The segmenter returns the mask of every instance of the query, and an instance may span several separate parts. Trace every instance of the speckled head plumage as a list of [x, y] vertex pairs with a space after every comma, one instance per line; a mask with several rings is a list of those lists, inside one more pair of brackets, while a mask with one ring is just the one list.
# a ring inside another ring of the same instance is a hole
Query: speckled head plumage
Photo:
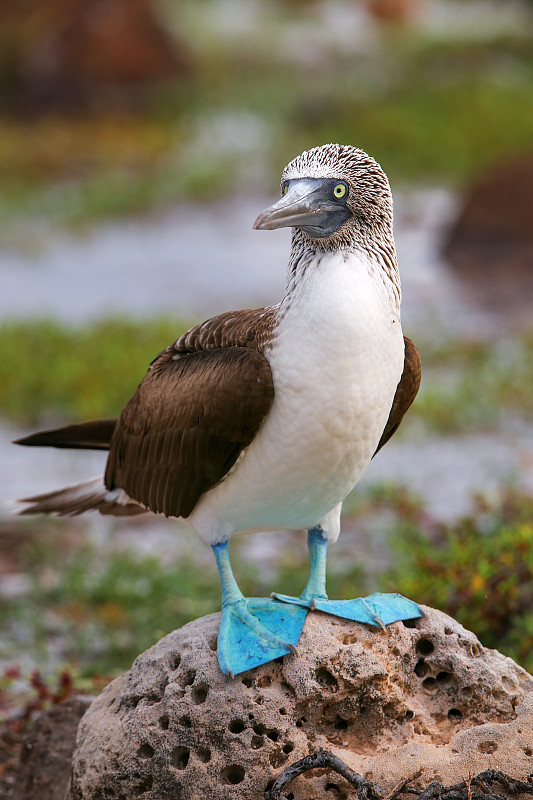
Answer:
[[330, 143], [315, 147], [302, 153], [289, 162], [283, 171], [282, 182], [299, 177], [321, 178], [337, 178], [347, 180], [356, 188], [359, 183], [377, 192], [384, 201], [391, 199], [390, 187], [387, 177], [378, 162], [364, 151], [353, 146]]
[[281, 199], [261, 213], [253, 226], [258, 229], [267, 230], [283, 227], [292, 227], [292, 243], [287, 291], [290, 295], [295, 281], [314, 261], [317, 254], [341, 250], [359, 254], [375, 266], [382, 278], [390, 282], [392, 291], [399, 304], [401, 294], [393, 233], [393, 211], [392, 196], [388, 180], [380, 165], [363, 150], [348, 145], [326, 144], [306, 151], [289, 162], [283, 171], [281, 183]]
[[319, 249], [335, 249], [352, 244], [362, 238], [364, 242], [375, 236], [380, 239], [392, 237], [392, 221], [393, 209], [392, 196], [388, 179], [378, 162], [361, 149], [352, 146], [331, 143], [316, 147], [304, 152], [288, 163], [283, 172], [281, 182], [282, 192], [285, 182], [301, 178], [314, 178], [339, 179], [350, 185], [346, 205], [352, 215], [333, 235], [320, 239], [308, 236]]

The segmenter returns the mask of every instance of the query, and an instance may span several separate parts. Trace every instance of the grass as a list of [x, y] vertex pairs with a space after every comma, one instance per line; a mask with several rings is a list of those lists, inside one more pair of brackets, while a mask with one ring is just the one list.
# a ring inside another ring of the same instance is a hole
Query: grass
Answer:
[[[157, 318], [152, 320], [105, 320], [83, 326], [72, 326], [48, 320], [4, 321], [0, 326], [0, 380], [3, 390], [0, 396], [0, 415], [14, 423], [23, 426], [115, 416], [132, 394], [155, 355], [187, 329], [190, 323]], [[429, 430], [443, 435], [465, 431], [489, 431], [500, 425], [503, 414], [529, 421], [533, 420], [533, 331], [495, 340], [481, 341], [450, 340], [436, 343], [414, 336], [421, 350], [423, 363], [423, 381], [421, 391], [408, 416], [422, 421]]]

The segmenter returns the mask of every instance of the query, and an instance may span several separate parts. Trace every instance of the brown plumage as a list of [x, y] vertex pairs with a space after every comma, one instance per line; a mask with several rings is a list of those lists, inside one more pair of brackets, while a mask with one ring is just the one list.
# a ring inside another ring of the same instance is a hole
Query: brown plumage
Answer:
[[122, 488], [130, 496], [154, 512], [172, 516], [188, 516], [203, 493], [221, 480], [231, 468], [240, 454], [252, 441], [271, 406], [274, 394], [271, 371], [267, 360], [259, 350], [269, 339], [273, 325], [273, 312], [269, 309], [248, 309], [243, 311], [225, 313], [191, 329], [168, 348], [154, 361], [135, 394], [126, 406], [114, 431], [104, 480], [107, 489]]
[[118, 419], [108, 419], [106, 420], [99, 420], [70, 425], [59, 429], [48, 430], [17, 439], [12, 443], [28, 446], [49, 446], [58, 448], [75, 449], [109, 450], [112, 435]]
[[222, 313], [192, 328], [178, 339], [172, 347], [180, 354], [238, 346], [263, 351], [270, 341], [276, 324], [276, 306], [256, 309], [247, 309]]
[[[110, 450], [105, 476], [105, 485], [110, 491], [121, 487], [128, 496], [152, 511], [170, 516], [188, 516], [203, 493], [221, 481], [255, 436], [273, 401], [274, 391], [269, 363], [263, 354], [275, 330], [276, 308], [271, 307], [224, 313], [210, 319], [186, 332], [155, 359], [137, 391], [125, 407], [119, 420], [94, 421], [31, 435], [16, 442], [28, 446], [52, 446], [62, 448]], [[403, 374], [398, 385], [388, 421], [375, 453], [377, 453], [396, 431], [417, 393], [420, 384], [421, 366], [419, 351], [410, 339], [405, 336], [405, 358]], [[128, 513], [127, 507], [120, 506], [120, 514]], [[42, 501], [42, 496], [28, 500]], [[132, 503], [129, 513], [136, 513]]]
[[105, 484], [108, 489], [121, 488], [131, 497], [155, 512], [171, 516], [188, 516], [203, 493], [222, 479], [255, 436], [272, 403], [274, 392], [270, 368], [264, 356], [255, 350], [238, 346], [175, 356], [172, 349], [165, 351], [155, 362], [133, 397], [126, 406], [114, 431], [105, 476]]
[[420, 353], [410, 338], [404, 336], [404, 345], [405, 349], [403, 373], [397, 388], [387, 423], [374, 455], [387, 443], [397, 430], [405, 414], [413, 402], [419, 390], [421, 379], [421, 362]]

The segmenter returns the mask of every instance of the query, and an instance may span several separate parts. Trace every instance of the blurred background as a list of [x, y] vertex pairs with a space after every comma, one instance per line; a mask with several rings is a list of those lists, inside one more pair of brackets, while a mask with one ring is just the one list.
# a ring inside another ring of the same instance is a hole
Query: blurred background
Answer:
[[[152, 357], [193, 323], [222, 310], [278, 302], [283, 291], [290, 233], [251, 231], [255, 216], [277, 196], [283, 165], [304, 149], [330, 141], [359, 145], [377, 158], [389, 176], [395, 200], [395, 231], [404, 292], [403, 325], [421, 349], [424, 369], [421, 393], [399, 432], [375, 460], [345, 508], [342, 536], [330, 556], [330, 597], [348, 597], [375, 590], [395, 590], [449, 612], [493, 646], [533, 669], [533, 70], [533, 3], [520, 0], [50, 0], [2, 0], [0, 12], [0, 718], [15, 718], [75, 687], [97, 687], [128, 667], [136, 654], [179, 625], [219, 607], [219, 587], [211, 554], [183, 525], [149, 516], [120, 521], [91, 516], [68, 520], [16, 518], [8, 501], [95, 476], [103, 470], [103, 455], [16, 448], [9, 441], [34, 429], [117, 414], [134, 390]], [[246, 593], [300, 592], [307, 567], [306, 539], [298, 532], [246, 536], [231, 543], [236, 572]]]

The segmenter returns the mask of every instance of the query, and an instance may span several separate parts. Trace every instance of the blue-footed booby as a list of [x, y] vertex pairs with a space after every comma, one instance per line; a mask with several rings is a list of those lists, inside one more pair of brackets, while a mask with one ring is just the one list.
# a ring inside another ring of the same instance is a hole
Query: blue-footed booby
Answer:
[[[419, 605], [396, 594], [379, 594], [343, 601], [329, 601], [326, 591], [326, 550], [339, 536], [341, 505], [375, 454], [393, 436], [419, 388], [421, 359], [415, 345], [403, 336], [400, 319], [401, 290], [392, 227], [392, 197], [387, 177], [376, 161], [356, 147], [327, 144], [302, 153], [287, 165], [281, 179], [281, 198], [259, 215], [254, 226], [258, 230], [292, 227], [292, 242], [285, 295], [279, 304], [264, 308], [224, 313], [192, 328], [157, 356], [118, 420], [97, 421], [32, 435], [17, 442], [24, 445], [109, 449], [105, 477], [26, 500], [25, 513], [77, 514], [93, 508], [105, 514], [133, 514], [148, 511], [185, 519], [214, 551], [222, 588], [222, 613], [217, 646], [219, 665], [230, 676], [294, 651], [309, 608], [377, 626], [421, 616]], [[299, 598], [276, 593], [270, 598], [244, 598], [233, 575], [227, 546], [232, 534], [286, 529], [307, 529], [310, 558], [309, 580]]]

